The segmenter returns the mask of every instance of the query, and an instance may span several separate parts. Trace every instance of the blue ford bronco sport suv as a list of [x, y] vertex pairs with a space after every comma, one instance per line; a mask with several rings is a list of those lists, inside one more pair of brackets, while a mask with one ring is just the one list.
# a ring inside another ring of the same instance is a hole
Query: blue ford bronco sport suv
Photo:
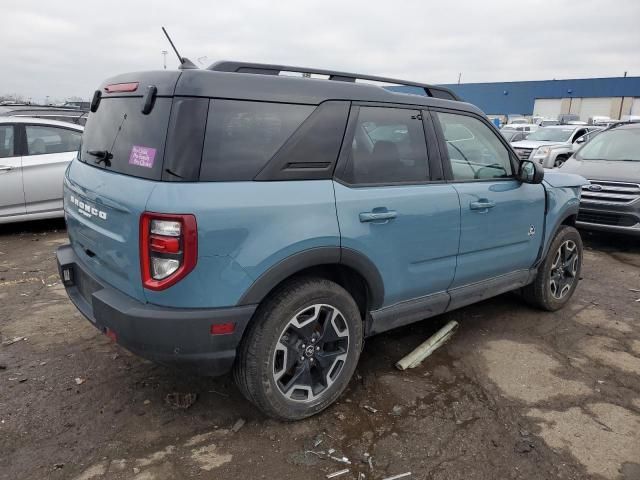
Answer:
[[[191, 367], [211, 376], [232, 370], [241, 392], [266, 414], [283, 419], [300, 419], [321, 411], [335, 401], [351, 379], [366, 337], [445, 312], [512, 290], [520, 290], [526, 300], [548, 311], [565, 306], [576, 289], [582, 263], [582, 242], [574, 226], [583, 178], [577, 175], [547, 172], [529, 161], [522, 161], [480, 110], [443, 88], [377, 77], [286, 66], [220, 62], [205, 70], [189, 69], [125, 74], [108, 80], [95, 93], [79, 153], [64, 177], [64, 206], [70, 244], [57, 249], [60, 274], [72, 303], [99, 329], [130, 351], [159, 363]], [[404, 85], [417, 96], [355, 81], [362, 78]], [[283, 72], [309, 72], [326, 78], [301, 78]]]

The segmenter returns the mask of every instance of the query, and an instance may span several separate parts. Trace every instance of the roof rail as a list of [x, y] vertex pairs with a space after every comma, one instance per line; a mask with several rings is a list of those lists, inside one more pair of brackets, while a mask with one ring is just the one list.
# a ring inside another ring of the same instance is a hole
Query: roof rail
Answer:
[[330, 80], [337, 81], [350, 82], [354, 83], [357, 79], [373, 81], [405, 86], [415, 87], [423, 90], [427, 96], [450, 100], [461, 100], [454, 92], [447, 88], [419, 83], [403, 80], [377, 76], [336, 71], [305, 67], [300, 67], [284, 65], [263, 64], [257, 63], [233, 61], [220, 61], [213, 64], [207, 68], [209, 70], [223, 72], [244, 73], [270, 75], [279, 75], [282, 71], [291, 72], [323, 75], [327, 75]]

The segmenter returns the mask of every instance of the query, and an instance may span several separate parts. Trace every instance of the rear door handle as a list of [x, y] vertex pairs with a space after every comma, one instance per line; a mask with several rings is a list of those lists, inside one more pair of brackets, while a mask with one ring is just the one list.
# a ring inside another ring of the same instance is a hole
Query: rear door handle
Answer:
[[387, 210], [385, 211], [380, 211], [364, 212], [359, 214], [360, 222], [376, 222], [387, 221], [393, 219], [397, 217], [397, 212], [392, 210]]
[[473, 210], [484, 210], [495, 207], [496, 203], [485, 199], [483, 199], [478, 201], [472, 202], [470, 204], [470, 209]]
[[13, 169], [14, 168], [10, 166], [0, 165], [0, 171], [8, 171]]

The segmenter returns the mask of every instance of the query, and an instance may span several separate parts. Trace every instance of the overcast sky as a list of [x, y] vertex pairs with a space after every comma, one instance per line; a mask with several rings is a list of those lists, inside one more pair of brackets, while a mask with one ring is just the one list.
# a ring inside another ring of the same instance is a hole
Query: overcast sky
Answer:
[[176, 1], [2, 0], [0, 32], [0, 95], [17, 93], [37, 100], [80, 96], [88, 99], [101, 80], [118, 73], [162, 68], [162, 50], [169, 50], [168, 68], [177, 68], [177, 61], [159, 27], [165, 25], [183, 55], [205, 66], [221, 58], [330, 68], [404, 78], [429, 83], [456, 83], [460, 71], [464, 82], [501, 81], [605, 76], [640, 75], [640, 0], [529, 0], [379, 1], [316, 1], [180, 0]]

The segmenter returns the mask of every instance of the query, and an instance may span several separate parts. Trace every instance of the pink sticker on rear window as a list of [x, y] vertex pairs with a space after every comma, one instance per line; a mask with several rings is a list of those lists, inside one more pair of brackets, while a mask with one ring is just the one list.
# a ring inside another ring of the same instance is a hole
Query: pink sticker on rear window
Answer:
[[134, 145], [132, 148], [129, 159], [129, 164], [147, 168], [153, 168], [156, 153], [156, 149], [148, 147]]

